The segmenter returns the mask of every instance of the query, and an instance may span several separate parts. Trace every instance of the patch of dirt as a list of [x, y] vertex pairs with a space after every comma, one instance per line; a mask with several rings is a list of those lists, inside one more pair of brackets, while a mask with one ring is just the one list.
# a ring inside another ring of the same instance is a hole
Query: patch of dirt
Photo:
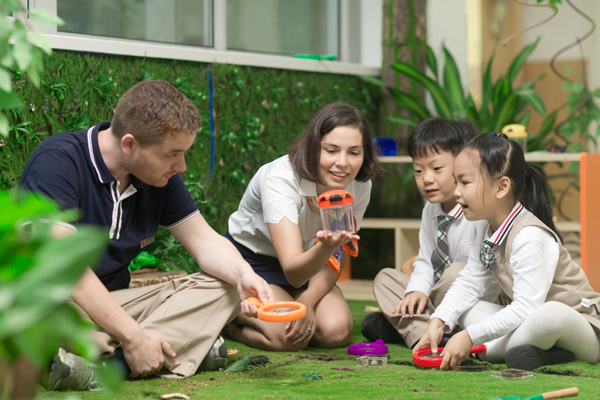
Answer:
[[557, 375], [566, 376], [581, 376], [581, 373], [578, 373], [572, 370], [562, 370], [554, 369], [551, 367], [542, 367], [535, 370], [537, 372], [545, 374]]

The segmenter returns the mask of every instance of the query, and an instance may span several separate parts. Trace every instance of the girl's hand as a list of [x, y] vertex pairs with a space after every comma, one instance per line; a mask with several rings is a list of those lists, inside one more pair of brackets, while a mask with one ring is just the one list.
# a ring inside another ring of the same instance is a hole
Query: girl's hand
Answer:
[[[397, 316], [402, 315], [402, 318], [406, 318], [407, 314], [411, 317], [415, 314], [420, 315], [423, 311], [427, 303], [428, 298], [426, 294], [417, 290], [406, 295], [404, 299], [397, 303], [392, 312], [393, 315]], [[415, 313], [415, 307], [417, 308]]]
[[438, 349], [438, 345], [442, 338], [445, 325], [443, 321], [438, 318], [433, 318], [430, 322], [426, 330], [417, 344], [413, 347], [413, 354], [419, 350], [429, 348], [431, 348], [432, 353], [437, 353]]
[[473, 343], [466, 329], [452, 336], [452, 338], [447, 342], [442, 353], [443, 359], [440, 369], [443, 370], [449, 366], [451, 367], [458, 366], [469, 356]]
[[314, 334], [315, 326], [315, 320], [313, 306], [310, 304], [306, 304], [306, 313], [305, 317], [299, 320], [288, 322], [286, 323], [285, 328], [287, 333], [285, 339], [291, 341], [295, 344], [301, 343], [306, 345], [310, 341]]
[[353, 240], [359, 240], [360, 238], [359, 236], [353, 233], [349, 233], [345, 231], [339, 233], [335, 233], [323, 231], [318, 231], [316, 235], [320, 242], [326, 246], [335, 249], [339, 248], [340, 246]]

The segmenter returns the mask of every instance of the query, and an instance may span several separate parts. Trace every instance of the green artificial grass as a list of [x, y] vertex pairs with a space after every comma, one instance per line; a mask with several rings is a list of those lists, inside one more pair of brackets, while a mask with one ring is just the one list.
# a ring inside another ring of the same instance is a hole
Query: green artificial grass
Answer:
[[[353, 371], [332, 371], [331, 366], [343, 366], [355, 368], [355, 357], [347, 355], [345, 348], [328, 350], [309, 348], [301, 352], [264, 352], [249, 347], [225, 337], [229, 349], [239, 349], [240, 355], [230, 357], [230, 363], [245, 355], [267, 355], [272, 363], [267, 366], [235, 373], [213, 372], [199, 374], [184, 380], [154, 378], [128, 382], [124, 382], [119, 393], [107, 398], [124, 399], [159, 399], [161, 394], [182, 393], [193, 399], [406, 399], [468, 399], [478, 400], [506, 396], [528, 396], [575, 386], [581, 391], [577, 399], [600, 399], [600, 370], [598, 366], [579, 362], [540, 368], [531, 378], [512, 381], [492, 377], [490, 371], [480, 372], [464, 372], [425, 370], [412, 366], [411, 350], [402, 345], [389, 345], [390, 357], [386, 368], [368, 367], [357, 368]], [[376, 306], [376, 302], [364, 301], [349, 301], [354, 320], [353, 343], [364, 343], [368, 341], [360, 334], [360, 324], [366, 313], [365, 306]], [[324, 352], [345, 357], [338, 361], [317, 361], [305, 359], [305, 355]], [[78, 392], [70, 394], [83, 399], [105, 399], [107, 394], [100, 392]], [[49, 393], [40, 390], [38, 398], [67, 398], [68, 394], [56, 392]], [[319, 380], [307, 380], [304, 373], [316, 373], [323, 377]], [[506, 365], [493, 365], [492, 369], [505, 369]]]

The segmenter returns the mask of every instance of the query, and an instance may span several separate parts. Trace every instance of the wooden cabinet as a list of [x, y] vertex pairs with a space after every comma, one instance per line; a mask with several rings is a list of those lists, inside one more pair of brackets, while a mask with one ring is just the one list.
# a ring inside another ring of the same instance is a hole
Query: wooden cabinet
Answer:
[[[565, 154], [545, 153], [530, 153], [525, 155], [528, 162], [580, 162], [580, 208], [581, 222], [572, 221], [566, 222], [558, 221], [557, 228], [563, 232], [580, 232], [581, 238], [581, 265], [595, 290], [600, 292], [600, 207], [594, 207], [595, 202], [600, 202], [600, 153], [569, 153]], [[395, 233], [395, 248], [394, 267], [400, 269], [402, 263], [417, 253], [419, 248], [418, 235], [421, 220], [414, 219], [364, 218], [361, 224], [361, 229], [393, 229]], [[412, 159], [408, 156], [380, 157], [380, 163], [411, 163]]]

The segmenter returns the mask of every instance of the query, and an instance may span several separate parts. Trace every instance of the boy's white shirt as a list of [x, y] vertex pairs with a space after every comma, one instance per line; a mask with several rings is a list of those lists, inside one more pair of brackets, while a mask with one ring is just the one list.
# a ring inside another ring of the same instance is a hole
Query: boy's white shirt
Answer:
[[[427, 200], [422, 213], [421, 225], [419, 235], [419, 241], [420, 247], [418, 255], [413, 264], [414, 270], [410, 277], [405, 293], [417, 291], [422, 292], [428, 296], [434, 284], [434, 273], [431, 258], [434, 247], [437, 242], [437, 233], [438, 227], [437, 216], [442, 215], [454, 215], [463, 210], [458, 203], [448, 214], [444, 212], [440, 203], [430, 203]], [[466, 263], [476, 237], [477, 231], [488, 225], [485, 221], [478, 221], [472, 222], [467, 220], [461, 212], [459, 217], [449, 223], [447, 230], [447, 234], [449, 247], [449, 254], [451, 262], [459, 262]]]
[[[536, 309], [544, 303], [552, 282], [559, 258], [559, 245], [551, 234], [541, 228], [530, 226], [522, 229], [514, 239], [510, 261], [513, 270], [514, 294], [512, 303], [488, 318], [466, 328], [474, 346], [505, 335], [513, 331]], [[484, 228], [479, 230], [465, 268], [461, 271], [440, 305], [430, 318], [439, 318], [447, 325], [446, 332], [453, 330], [459, 317], [466, 311], [473, 307], [486, 293], [490, 286], [497, 283], [491, 272], [485, 268], [479, 258], [480, 249], [485, 239], [495, 238], [498, 232], [493, 232], [486, 221]], [[521, 204], [517, 203], [513, 211]]]

